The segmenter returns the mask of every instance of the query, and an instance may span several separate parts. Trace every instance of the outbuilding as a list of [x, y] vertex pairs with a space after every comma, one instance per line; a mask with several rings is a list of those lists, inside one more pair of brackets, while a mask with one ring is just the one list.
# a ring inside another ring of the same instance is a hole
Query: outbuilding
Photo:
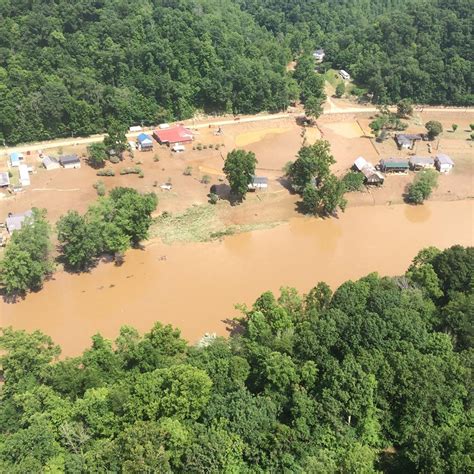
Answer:
[[423, 139], [423, 135], [421, 134], [399, 134], [395, 135], [395, 140], [399, 149], [412, 149], [414, 146], [415, 142]]
[[32, 217], [33, 213], [31, 209], [23, 213], [13, 214], [10, 212], [5, 222], [7, 230], [11, 235], [15, 230], [20, 230], [24, 222], [27, 218]]
[[24, 156], [22, 153], [18, 152], [14, 152], [10, 154], [10, 163], [12, 167], [19, 167], [24, 158]]
[[268, 187], [268, 179], [267, 177], [263, 177], [253, 176], [252, 181], [248, 186], [248, 189], [254, 191], [260, 189], [267, 189]]
[[314, 60], [315, 59], [318, 63], [322, 62], [325, 56], [325, 52], [324, 49], [320, 49], [322, 48], [318, 49], [313, 53]]
[[444, 173], [449, 173], [454, 166], [454, 162], [452, 160], [448, 155], [444, 154], [438, 154], [435, 158], [435, 165], [439, 172]]
[[165, 144], [169, 146], [178, 143], [188, 143], [192, 142], [193, 138], [193, 133], [187, 128], [181, 125], [177, 126], [163, 129], [159, 128], [155, 130], [153, 134], [156, 140], [161, 144]]
[[49, 171], [55, 169], [59, 169], [60, 167], [58, 160], [52, 157], [48, 156], [44, 156], [42, 159], [42, 163], [45, 169]]
[[58, 159], [60, 163], [63, 168], [70, 169], [77, 169], [81, 167], [81, 163], [79, 157], [76, 155], [65, 155], [67, 156], [62, 156]]
[[28, 186], [31, 184], [30, 179], [28, 167], [26, 164], [20, 164], [18, 168], [19, 170], [19, 181], [21, 185], [22, 186]]
[[362, 157], [358, 157], [355, 161], [353, 167], [354, 170], [357, 171], [361, 171], [368, 166], [373, 167], [369, 162]]
[[340, 76], [343, 80], [350, 80], [351, 78], [350, 74], [346, 71], [342, 69], [338, 71]]
[[426, 169], [433, 169], [434, 167], [434, 159], [431, 157], [430, 157], [413, 156], [409, 158], [409, 164], [411, 169], [415, 171], [418, 171]]
[[380, 162], [380, 168], [382, 172], [389, 173], [396, 173], [407, 172], [409, 169], [409, 162], [402, 159], [396, 158], [389, 158], [387, 159], [382, 159]]
[[0, 172], [0, 187], [8, 187], [10, 184], [10, 180], [8, 172]]
[[137, 142], [138, 150], [143, 151], [152, 151], [153, 149], [153, 142], [152, 137], [145, 133], [140, 133], [137, 138]]

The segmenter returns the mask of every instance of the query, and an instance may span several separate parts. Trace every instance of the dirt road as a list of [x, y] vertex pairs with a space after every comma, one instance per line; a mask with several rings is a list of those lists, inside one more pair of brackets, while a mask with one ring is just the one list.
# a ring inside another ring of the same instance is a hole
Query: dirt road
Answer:
[[[20, 152], [44, 150], [54, 148], [84, 145], [102, 141], [106, 134], [99, 134], [86, 137], [82, 137], [66, 139], [60, 139], [19, 145], [11, 147], [6, 147], [0, 150], [0, 155], [7, 155], [13, 152]], [[298, 113], [281, 113], [279, 114], [265, 114], [224, 120], [212, 121], [198, 121], [193, 119], [181, 122], [192, 129], [199, 129], [211, 127], [233, 125], [241, 123], [247, 123], [282, 119], [292, 117], [299, 115]], [[377, 112], [377, 108], [361, 106], [359, 107], [338, 107], [329, 97], [324, 112], [325, 115], [339, 114], [361, 114]], [[474, 108], [437, 107], [416, 107], [417, 112], [423, 111], [442, 112], [460, 112], [474, 114]], [[133, 138], [143, 132], [151, 132], [154, 128], [145, 128], [141, 131], [126, 134], [128, 138]], [[395, 106], [390, 109], [395, 110]]]

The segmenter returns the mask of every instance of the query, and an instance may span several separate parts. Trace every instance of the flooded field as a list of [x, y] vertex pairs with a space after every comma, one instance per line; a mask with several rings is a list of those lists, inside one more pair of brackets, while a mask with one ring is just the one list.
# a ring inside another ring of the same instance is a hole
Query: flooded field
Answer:
[[420, 207], [399, 206], [352, 207], [338, 219], [322, 220], [311, 218], [294, 218], [288, 223], [272, 229], [229, 237], [220, 242], [187, 244], [167, 246], [157, 241], [151, 242], [145, 250], [134, 250], [127, 253], [125, 263], [120, 267], [105, 263], [85, 275], [56, 274], [54, 280], [47, 282], [43, 290], [16, 304], [0, 303], [1, 324], [30, 330], [39, 329], [52, 336], [54, 340], [62, 345], [64, 355], [75, 355], [89, 344], [90, 336], [98, 332], [114, 339], [121, 325], [130, 324], [145, 332], [157, 320], [177, 326], [188, 340], [195, 341], [205, 332], [226, 333], [225, 320], [238, 314], [234, 307], [236, 303], [250, 303], [265, 290], [277, 291], [280, 286], [293, 286], [305, 292], [322, 279], [334, 287], [349, 278], [354, 279], [373, 271], [389, 275], [402, 274], [413, 257], [421, 248], [432, 245], [444, 248], [454, 244], [473, 245], [474, 201], [434, 202]]

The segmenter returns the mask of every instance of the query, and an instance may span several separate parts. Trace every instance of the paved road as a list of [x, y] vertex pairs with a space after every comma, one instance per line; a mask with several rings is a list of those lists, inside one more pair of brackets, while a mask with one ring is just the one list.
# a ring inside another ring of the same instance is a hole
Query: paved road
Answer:
[[[25, 144], [10, 147], [6, 147], [0, 150], [0, 154], [9, 154], [16, 151], [21, 152], [44, 150], [53, 148], [64, 147], [79, 145], [86, 145], [97, 142], [101, 142], [106, 134], [99, 134], [86, 137], [63, 139]], [[275, 120], [294, 117], [298, 115], [297, 113], [282, 113], [278, 114], [265, 114], [247, 117], [243, 117], [237, 120], [231, 119], [199, 122], [194, 120], [190, 120], [183, 122], [192, 129], [199, 129], [211, 127], [232, 125], [242, 123], [246, 123]], [[324, 113], [325, 115], [340, 114], [355, 114], [372, 113], [377, 112], [378, 109], [374, 107], [352, 107], [344, 108], [337, 106], [329, 97]], [[449, 112], [457, 112], [474, 114], [474, 108], [448, 108], [425, 107], [423, 108], [417, 108], [416, 111]], [[127, 134], [127, 138], [133, 138], [139, 135], [142, 131]], [[144, 128], [143, 131], [153, 131], [153, 128]]]

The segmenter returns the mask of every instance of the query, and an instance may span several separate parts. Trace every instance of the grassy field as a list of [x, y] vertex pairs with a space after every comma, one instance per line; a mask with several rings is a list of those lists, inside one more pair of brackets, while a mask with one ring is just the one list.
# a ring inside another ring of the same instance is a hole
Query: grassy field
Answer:
[[205, 204], [192, 206], [182, 213], [176, 215], [165, 213], [156, 219], [150, 231], [150, 238], [159, 238], [166, 244], [171, 244], [177, 242], [203, 242], [215, 240], [231, 235], [240, 233], [269, 228], [278, 225], [278, 222], [270, 223], [239, 225], [227, 226], [218, 215], [218, 205]]

